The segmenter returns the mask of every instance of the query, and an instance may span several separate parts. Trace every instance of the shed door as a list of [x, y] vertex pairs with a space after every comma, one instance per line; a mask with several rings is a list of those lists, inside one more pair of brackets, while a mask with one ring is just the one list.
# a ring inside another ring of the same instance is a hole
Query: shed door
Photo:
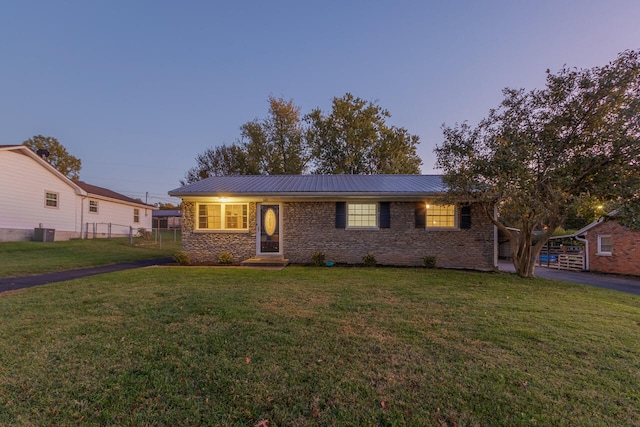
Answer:
[[280, 206], [276, 204], [261, 204], [259, 211], [259, 227], [260, 229], [258, 235], [259, 240], [258, 245], [258, 254], [281, 254]]

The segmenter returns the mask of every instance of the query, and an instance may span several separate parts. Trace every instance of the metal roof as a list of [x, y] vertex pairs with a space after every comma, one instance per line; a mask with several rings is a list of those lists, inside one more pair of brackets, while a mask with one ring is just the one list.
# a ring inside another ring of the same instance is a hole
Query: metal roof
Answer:
[[170, 191], [169, 195], [179, 197], [202, 196], [259, 196], [304, 197], [349, 196], [395, 196], [404, 197], [413, 196], [436, 195], [441, 194], [446, 191], [441, 175], [255, 175], [245, 176], [233, 176], [211, 177]]

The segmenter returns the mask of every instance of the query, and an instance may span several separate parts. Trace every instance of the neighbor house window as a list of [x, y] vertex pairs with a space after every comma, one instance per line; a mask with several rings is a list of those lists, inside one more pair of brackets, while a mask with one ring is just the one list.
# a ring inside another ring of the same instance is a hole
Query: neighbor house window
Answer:
[[98, 201], [96, 200], [89, 200], [89, 212], [92, 213], [98, 213]]
[[248, 230], [248, 204], [198, 204], [198, 229], [205, 230]]
[[135, 208], [134, 207], [133, 214], [133, 222], [135, 223], [139, 223], [139, 209]]
[[377, 204], [375, 203], [358, 204], [352, 203], [347, 204], [347, 228], [377, 228]]
[[612, 240], [612, 236], [608, 235], [599, 235], [597, 243], [597, 255], [612, 255], [612, 248], [613, 244]]
[[45, 205], [46, 207], [57, 208], [58, 206], [58, 193], [50, 192], [45, 192]]
[[442, 205], [426, 204], [426, 228], [454, 228], [456, 225], [456, 214], [455, 216], [456, 209], [455, 205]]

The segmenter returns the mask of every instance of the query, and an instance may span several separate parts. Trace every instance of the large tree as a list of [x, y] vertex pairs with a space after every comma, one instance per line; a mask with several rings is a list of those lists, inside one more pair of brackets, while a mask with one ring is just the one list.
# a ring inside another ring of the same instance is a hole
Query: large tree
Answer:
[[292, 100], [277, 99], [270, 95], [268, 99], [269, 105], [268, 117], [264, 119], [255, 119], [244, 124], [240, 127], [241, 137], [239, 141], [231, 145], [224, 145], [207, 149], [196, 157], [196, 166], [189, 170], [181, 181], [182, 185], [198, 181], [210, 176], [239, 175], [302, 174], [305, 170], [308, 156], [300, 112], [300, 108], [295, 105]]
[[273, 175], [278, 174], [299, 174], [304, 173], [308, 159], [306, 144], [301, 118], [300, 108], [294, 104], [293, 100], [286, 100], [269, 96], [269, 109], [267, 118], [261, 120], [256, 119], [243, 125], [241, 129], [242, 140], [254, 173]]
[[[638, 225], [640, 201], [640, 64], [638, 51], [625, 51], [607, 65], [590, 69], [563, 68], [556, 75], [548, 71], [545, 89], [528, 91], [505, 89], [503, 102], [474, 128], [465, 123], [451, 127], [443, 126], [444, 142], [436, 148], [437, 164], [444, 172], [444, 179], [451, 189], [450, 196], [481, 203], [490, 219], [512, 242], [512, 259], [517, 272], [522, 277], [533, 277], [536, 256], [570, 211], [587, 198], [616, 203], [624, 214], [622, 221], [631, 226]], [[516, 219], [517, 232], [507, 228], [504, 223], [494, 218], [494, 205], [501, 215]]]
[[331, 174], [347, 173], [358, 174], [383, 174], [387, 173], [402, 174], [412, 174], [419, 173], [419, 168], [422, 162], [416, 152], [419, 137], [410, 134], [404, 129], [387, 125], [386, 119], [390, 118], [389, 112], [377, 105], [347, 93], [342, 97], [333, 99], [331, 112], [327, 114], [316, 108], [305, 117], [308, 127], [306, 133], [308, 143], [311, 150], [311, 161], [314, 173]]
[[64, 175], [73, 180], [78, 180], [81, 167], [81, 160], [69, 154], [65, 147], [55, 138], [48, 136], [37, 135], [23, 142], [24, 145], [30, 148], [34, 151], [43, 150], [44, 155], [44, 159], [60, 172]]
[[184, 179], [180, 181], [181, 186], [191, 183], [213, 176], [242, 175], [251, 174], [247, 172], [249, 168], [246, 150], [240, 145], [234, 144], [229, 146], [224, 145], [208, 149], [196, 156], [196, 165], [187, 172]]

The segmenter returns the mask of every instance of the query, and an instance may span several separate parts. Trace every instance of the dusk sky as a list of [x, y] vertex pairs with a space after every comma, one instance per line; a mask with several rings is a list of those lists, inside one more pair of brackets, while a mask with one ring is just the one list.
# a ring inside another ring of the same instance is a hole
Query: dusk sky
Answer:
[[152, 1], [0, 1], [0, 145], [19, 144], [37, 134], [56, 137], [72, 155], [82, 159], [81, 180], [144, 200], [148, 191], [148, 203], [175, 201], [167, 195], [194, 165], [196, 155], [208, 148], [238, 140], [242, 123], [267, 116], [269, 95], [292, 100], [306, 113], [317, 107], [328, 113], [332, 99], [348, 93], [376, 103], [392, 114], [388, 122], [419, 136], [423, 173], [435, 173], [433, 148], [442, 142], [441, 125], [466, 121], [474, 125], [501, 101], [503, 87], [532, 89], [544, 87], [546, 69], [556, 72], [564, 65], [585, 69], [606, 64], [624, 50], [640, 48], [640, 0], [374, 1]]

